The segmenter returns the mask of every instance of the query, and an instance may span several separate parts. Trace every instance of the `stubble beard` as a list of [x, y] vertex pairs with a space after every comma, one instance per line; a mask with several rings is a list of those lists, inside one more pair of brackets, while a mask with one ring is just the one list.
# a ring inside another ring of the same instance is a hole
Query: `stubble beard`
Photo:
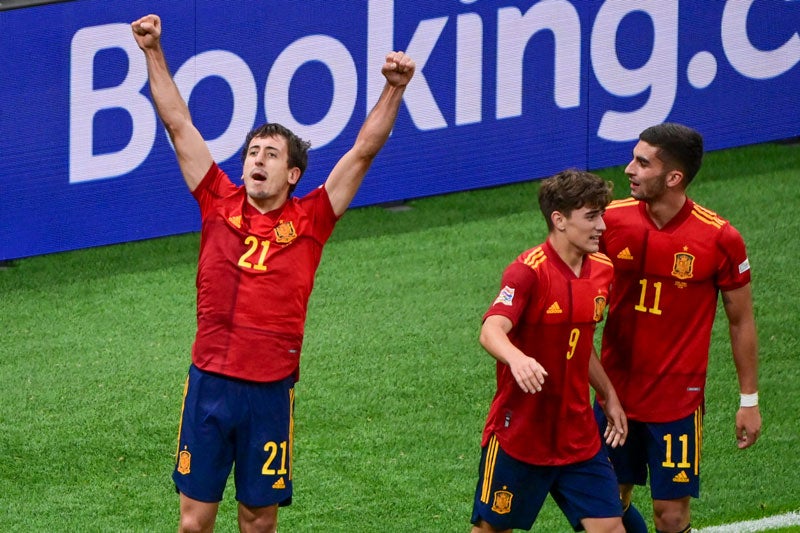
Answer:
[[653, 180], [649, 189], [643, 188], [640, 182], [638, 192], [631, 191], [631, 196], [637, 200], [647, 202], [654, 202], [663, 196], [666, 190], [666, 174], [665, 174]]

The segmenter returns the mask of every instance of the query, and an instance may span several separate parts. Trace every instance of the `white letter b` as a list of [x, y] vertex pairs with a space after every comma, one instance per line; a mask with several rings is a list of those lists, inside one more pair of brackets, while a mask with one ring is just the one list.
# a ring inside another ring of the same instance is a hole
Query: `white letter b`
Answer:
[[[124, 24], [110, 24], [80, 29], [74, 36], [71, 46], [70, 101], [70, 149], [69, 182], [74, 183], [107, 178], [125, 174], [135, 169], [145, 160], [153, 146], [156, 130], [155, 112], [148, 99], [140, 92], [147, 81], [146, 63], [131, 35], [130, 25]], [[95, 155], [93, 151], [94, 137], [93, 121], [97, 112], [106, 109], [123, 109], [130, 115], [132, 123], [131, 137], [124, 148], [116, 152]], [[111, 48], [120, 48], [127, 54], [129, 68], [125, 79], [116, 87], [94, 89], [94, 60], [97, 52]]]

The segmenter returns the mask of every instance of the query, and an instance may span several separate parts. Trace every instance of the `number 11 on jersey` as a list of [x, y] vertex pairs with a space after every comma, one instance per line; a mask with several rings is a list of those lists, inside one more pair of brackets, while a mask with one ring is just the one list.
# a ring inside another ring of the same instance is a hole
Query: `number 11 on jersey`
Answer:
[[648, 279], [641, 279], [639, 282], [642, 288], [641, 291], [639, 303], [635, 306], [635, 310], [641, 312], [646, 312], [657, 315], [661, 315], [662, 311], [659, 307], [661, 294], [662, 284], [661, 282], [656, 282], [652, 284], [654, 294], [653, 305], [649, 308], [644, 304], [648, 296]]

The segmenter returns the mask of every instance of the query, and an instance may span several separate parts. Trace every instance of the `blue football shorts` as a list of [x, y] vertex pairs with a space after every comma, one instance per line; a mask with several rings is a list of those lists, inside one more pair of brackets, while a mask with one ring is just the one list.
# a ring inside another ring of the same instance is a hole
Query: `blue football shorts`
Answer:
[[[649, 471], [652, 498], [660, 500], [680, 499], [689, 496], [699, 498], [700, 472], [700, 464], [703, 428], [703, 409], [701, 405], [694, 413], [677, 421], [664, 423], [647, 423], [628, 419], [629, 434], [624, 445], [616, 448], [607, 447], [609, 456], [621, 484], [645, 485]], [[606, 418], [599, 403], [595, 402], [594, 410], [601, 436], [606, 426]]]
[[193, 499], [205, 502], [221, 502], [228, 477], [235, 464], [234, 477], [237, 501], [249, 506], [290, 505], [292, 496], [292, 456], [293, 432], [294, 376], [270, 383], [249, 382], [204, 372], [191, 365], [185, 387], [173, 480], [179, 492]]
[[476, 525], [481, 519], [496, 529], [518, 529], [529, 530], [535, 521], [549, 492], [575, 531], [582, 531], [581, 520], [587, 518], [605, 518], [622, 516], [622, 508], [615, 476], [604, 447], [591, 459], [574, 464], [559, 466], [536, 466], [514, 459], [503, 451], [493, 434], [486, 447], [482, 451], [471, 522]]

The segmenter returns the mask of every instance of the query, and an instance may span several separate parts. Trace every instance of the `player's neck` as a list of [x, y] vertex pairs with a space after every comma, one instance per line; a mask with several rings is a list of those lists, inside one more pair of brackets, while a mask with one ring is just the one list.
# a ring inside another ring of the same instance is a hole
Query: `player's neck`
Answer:
[[273, 196], [263, 199], [256, 199], [251, 196], [247, 196], [247, 201], [250, 205], [262, 214], [264, 214], [278, 209], [284, 206], [288, 200], [288, 196], [278, 197]]
[[646, 209], [649, 216], [657, 228], [661, 229], [680, 212], [687, 200], [687, 198], [684, 192], [668, 192], [657, 199], [646, 203]]
[[552, 247], [560, 258], [575, 275], [580, 277], [580, 275], [586, 251], [582, 250], [575, 246], [560, 234], [555, 233], [550, 235], [549, 242]]

